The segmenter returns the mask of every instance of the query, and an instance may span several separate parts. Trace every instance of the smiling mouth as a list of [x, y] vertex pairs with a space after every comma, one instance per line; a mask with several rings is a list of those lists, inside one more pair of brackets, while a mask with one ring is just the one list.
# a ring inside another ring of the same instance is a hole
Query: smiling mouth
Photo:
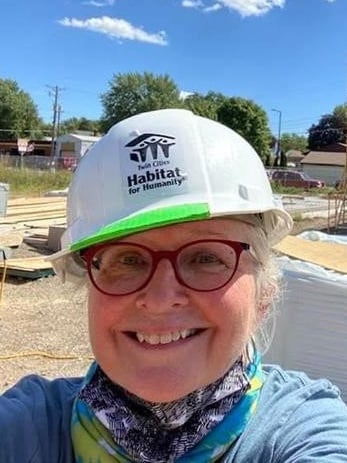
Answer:
[[148, 334], [140, 332], [132, 333], [132, 337], [140, 343], [146, 343], [152, 345], [167, 344], [176, 342], [185, 339], [194, 335], [201, 331], [196, 329], [187, 329], [183, 330], [175, 331], [161, 334]]

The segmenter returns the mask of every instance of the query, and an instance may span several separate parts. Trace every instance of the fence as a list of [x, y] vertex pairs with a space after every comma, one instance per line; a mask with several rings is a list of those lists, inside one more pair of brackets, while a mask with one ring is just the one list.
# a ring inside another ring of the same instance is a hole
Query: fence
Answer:
[[66, 157], [54, 158], [46, 156], [25, 155], [21, 156], [20, 155], [16, 155], [0, 154], [0, 162], [2, 166], [10, 167], [11, 168], [41, 170], [57, 170], [63, 169], [73, 171], [76, 167], [78, 163], [78, 159], [75, 157]]

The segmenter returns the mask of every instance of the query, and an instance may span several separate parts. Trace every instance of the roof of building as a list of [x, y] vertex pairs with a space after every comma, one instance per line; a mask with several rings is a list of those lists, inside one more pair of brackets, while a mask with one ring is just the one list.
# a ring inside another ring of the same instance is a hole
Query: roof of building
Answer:
[[299, 150], [291, 149], [287, 151], [286, 154], [287, 159], [294, 159], [299, 160], [304, 158], [304, 154]]
[[347, 155], [346, 152], [338, 152], [316, 151], [311, 151], [301, 160], [301, 164], [315, 165], [336, 166], [346, 166], [346, 159]]
[[70, 134], [65, 134], [58, 137], [58, 140], [62, 138], [68, 137], [77, 139], [78, 140], [89, 142], [96, 142], [102, 137], [98, 136], [94, 136], [81, 134], [72, 133], [68, 133]]

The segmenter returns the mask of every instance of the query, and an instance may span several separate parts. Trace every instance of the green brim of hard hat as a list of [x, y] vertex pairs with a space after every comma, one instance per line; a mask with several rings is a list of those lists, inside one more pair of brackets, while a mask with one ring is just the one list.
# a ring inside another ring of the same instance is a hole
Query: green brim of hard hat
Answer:
[[123, 219], [114, 222], [103, 227], [93, 234], [78, 241], [73, 243], [70, 248], [70, 252], [75, 252], [103, 242], [123, 237], [150, 229], [178, 223], [207, 219], [211, 217], [209, 205], [206, 203], [196, 203], [192, 204], [176, 205], [170, 207], [158, 208], [141, 212]]

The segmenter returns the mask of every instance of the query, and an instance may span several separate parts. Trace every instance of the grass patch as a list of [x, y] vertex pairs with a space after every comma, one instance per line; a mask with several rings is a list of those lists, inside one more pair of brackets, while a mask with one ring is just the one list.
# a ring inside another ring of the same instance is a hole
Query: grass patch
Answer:
[[333, 193], [336, 193], [336, 189], [334, 187], [312, 188], [308, 189], [292, 187], [288, 187], [280, 185], [276, 182], [271, 181], [272, 191], [277, 194], [287, 195], [316, 196], [326, 196]]
[[4, 166], [0, 164], [0, 183], [5, 183], [9, 185], [9, 197], [11, 198], [25, 195], [36, 196], [43, 196], [47, 191], [65, 189], [69, 185], [71, 178], [71, 172], [65, 170], [55, 171], [57, 172], [27, 169], [18, 169]]

